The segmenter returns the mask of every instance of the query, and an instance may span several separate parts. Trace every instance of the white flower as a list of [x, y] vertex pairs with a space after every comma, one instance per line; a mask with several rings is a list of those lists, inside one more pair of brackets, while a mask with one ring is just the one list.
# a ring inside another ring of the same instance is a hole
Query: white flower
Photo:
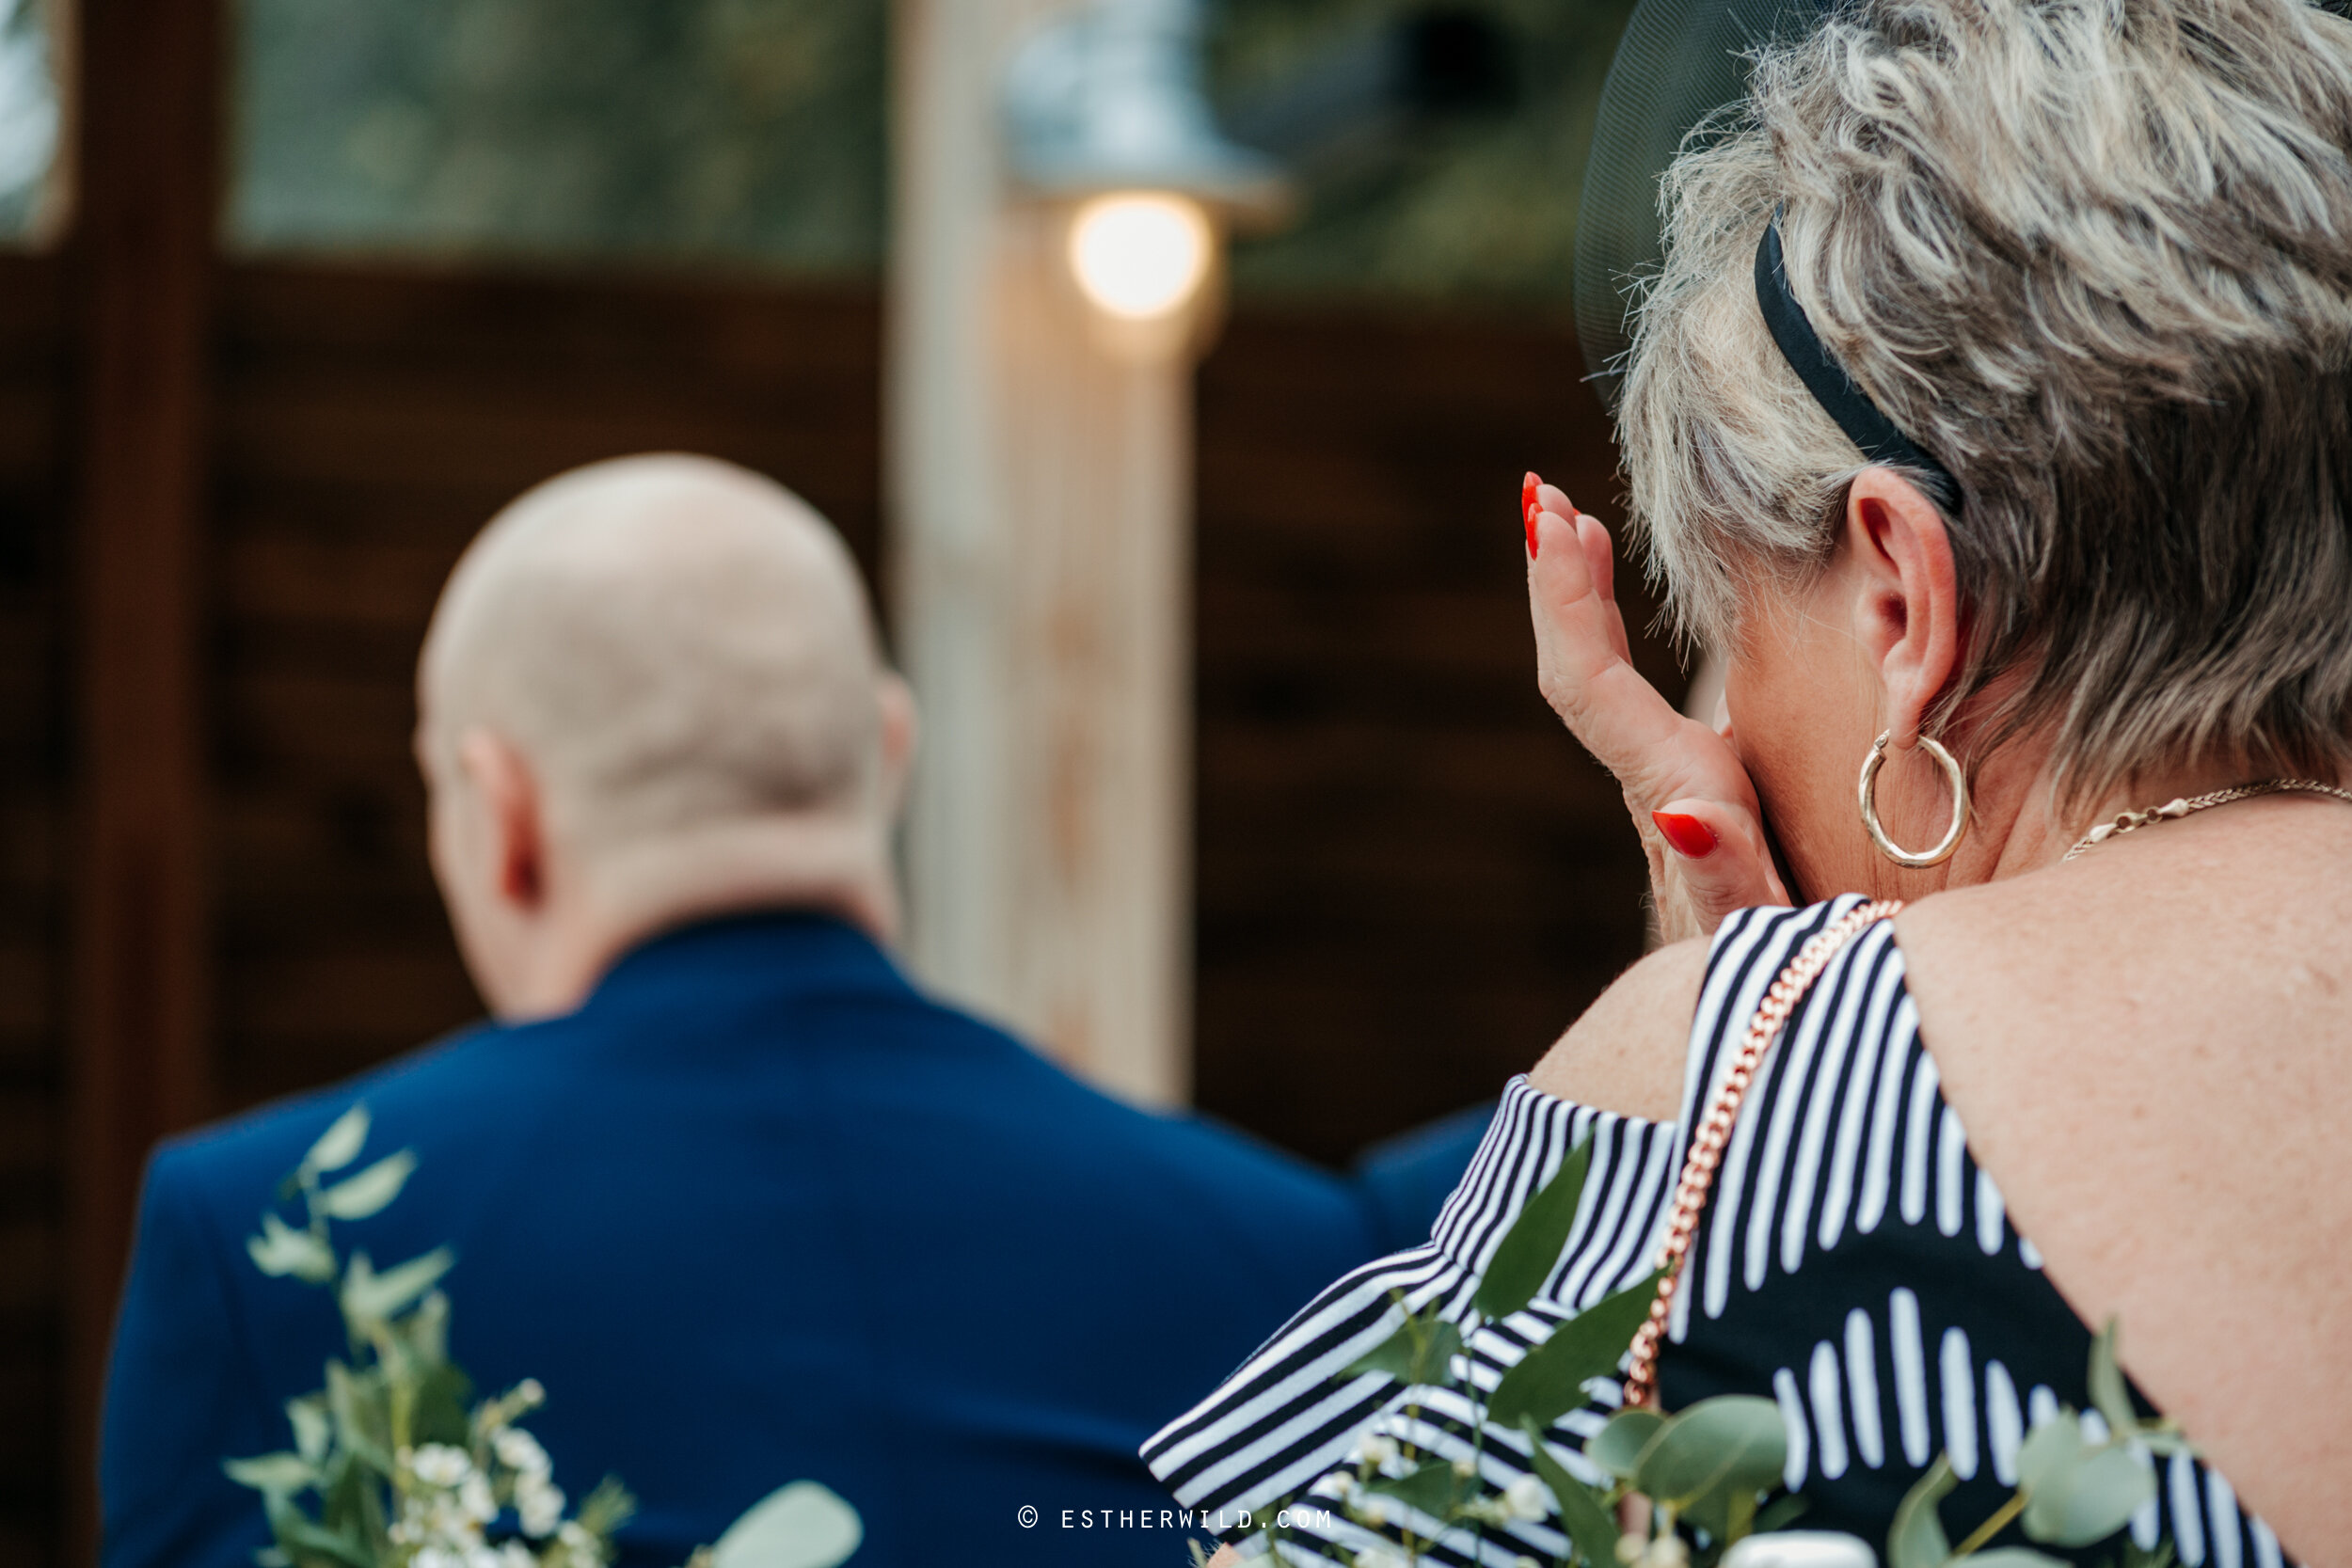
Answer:
[[1635, 1533], [1626, 1533], [1619, 1537], [1614, 1551], [1619, 1562], [1627, 1568], [1635, 1568], [1643, 1560], [1647, 1544], [1645, 1538]]
[[499, 1460], [524, 1475], [544, 1478], [551, 1473], [551, 1461], [539, 1442], [528, 1431], [510, 1427], [498, 1432], [491, 1440]]
[[510, 1542], [504, 1544], [498, 1555], [497, 1568], [537, 1568], [537, 1562], [532, 1553], [519, 1543]]
[[1451, 1468], [1456, 1477], [1467, 1480], [1472, 1478], [1477, 1472], [1476, 1461], [1471, 1456], [1464, 1455], [1452, 1462]]
[[516, 1396], [528, 1406], [534, 1407], [545, 1402], [545, 1390], [536, 1379], [526, 1377], [515, 1389]]
[[1534, 1475], [1523, 1475], [1513, 1480], [1504, 1489], [1502, 1497], [1506, 1510], [1512, 1518], [1523, 1521], [1538, 1521], [1549, 1516], [1551, 1507], [1550, 1495], [1541, 1481]]
[[1824, 1531], [1788, 1531], [1749, 1536], [1733, 1545], [1723, 1560], [1723, 1568], [1878, 1568], [1876, 1555], [1864, 1541], [1847, 1534]]
[[561, 1522], [564, 1504], [564, 1493], [542, 1477], [527, 1474], [518, 1479], [515, 1491], [515, 1501], [524, 1532], [533, 1538], [545, 1538], [556, 1532]]
[[420, 1549], [412, 1560], [412, 1568], [468, 1568], [465, 1560], [455, 1552], [437, 1545], [428, 1545]]
[[1365, 1435], [1358, 1444], [1358, 1454], [1360, 1461], [1376, 1468], [1393, 1461], [1398, 1457], [1398, 1447], [1391, 1438], [1377, 1433]]
[[409, 1462], [412, 1472], [418, 1480], [429, 1485], [446, 1488], [457, 1487], [473, 1470], [471, 1459], [464, 1449], [443, 1444], [425, 1444], [414, 1449]]
[[1668, 1534], [1652, 1539], [1642, 1556], [1643, 1568], [1687, 1568], [1690, 1557], [1689, 1545], [1677, 1535]]
[[1333, 1497], [1343, 1503], [1355, 1493], [1358, 1484], [1355, 1475], [1343, 1470], [1331, 1475], [1325, 1483]]
[[558, 1539], [565, 1546], [575, 1551], [595, 1551], [598, 1544], [585, 1527], [575, 1521], [563, 1524], [558, 1533]]
[[485, 1523], [494, 1518], [499, 1511], [489, 1481], [482, 1473], [476, 1471], [467, 1475], [458, 1487], [458, 1506], [467, 1516], [478, 1522]]

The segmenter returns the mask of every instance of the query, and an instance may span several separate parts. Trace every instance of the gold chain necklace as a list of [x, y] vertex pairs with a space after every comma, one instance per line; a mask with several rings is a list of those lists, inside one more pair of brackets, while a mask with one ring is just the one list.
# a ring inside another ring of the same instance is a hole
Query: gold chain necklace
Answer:
[[2242, 800], [2283, 792], [2321, 794], [2352, 803], [2352, 791], [2315, 780], [2280, 778], [2211, 792], [2191, 798], [2177, 798], [2164, 805], [2122, 813], [2111, 821], [2098, 825], [2062, 855], [2062, 862], [2069, 862], [2109, 838], [2157, 822], [2179, 818], [2199, 811]]

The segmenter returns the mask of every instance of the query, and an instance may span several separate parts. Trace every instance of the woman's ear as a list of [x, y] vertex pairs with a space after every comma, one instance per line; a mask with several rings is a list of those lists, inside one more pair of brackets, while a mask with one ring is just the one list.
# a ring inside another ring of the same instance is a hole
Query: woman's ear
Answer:
[[1907, 745], [1917, 735], [1923, 715], [1954, 677], [1961, 656], [1963, 613], [1952, 550], [1943, 514], [1914, 484], [1890, 469], [1873, 467], [1862, 469], [1850, 485], [1846, 508], [1846, 546], [1852, 562], [1854, 634], [1877, 671], [1883, 689], [1886, 724], [1899, 743]]

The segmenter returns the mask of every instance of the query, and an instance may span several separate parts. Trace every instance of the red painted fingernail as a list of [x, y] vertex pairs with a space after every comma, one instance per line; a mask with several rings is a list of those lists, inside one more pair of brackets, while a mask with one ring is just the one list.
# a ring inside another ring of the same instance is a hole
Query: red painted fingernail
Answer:
[[1537, 500], [1537, 492], [1542, 483], [1538, 475], [1532, 470], [1525, 473], [1522, 487], [1522, 508], [1528, 551], [1531, 559], [1536, 558], [1539, 549], [1537, 524], [1541, 510]]
[[1689, 859], [1702, 859], [1714, 850], [1718, 843], [1715, 833], [1696, 816], [1661, 812], [1653, 812], [1653, 821], [1662, 835], [1678, 853]]

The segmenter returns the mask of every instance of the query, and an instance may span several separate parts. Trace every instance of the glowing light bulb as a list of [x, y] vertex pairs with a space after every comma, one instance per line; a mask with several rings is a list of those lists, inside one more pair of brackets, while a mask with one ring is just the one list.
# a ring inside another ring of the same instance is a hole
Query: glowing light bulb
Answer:
[[1096, 308], [1116, 318], [1145, 322], [1172, 315], [1191, 300], [1209, 272], [1214, 238], [1206, 216], [1198, 203], [1182, 197], [1159, 193], [1122, 193], [1092, 198], [1080, 208], [1072, 224], [1068, 251], [1070, 264], [1082, 291]]

